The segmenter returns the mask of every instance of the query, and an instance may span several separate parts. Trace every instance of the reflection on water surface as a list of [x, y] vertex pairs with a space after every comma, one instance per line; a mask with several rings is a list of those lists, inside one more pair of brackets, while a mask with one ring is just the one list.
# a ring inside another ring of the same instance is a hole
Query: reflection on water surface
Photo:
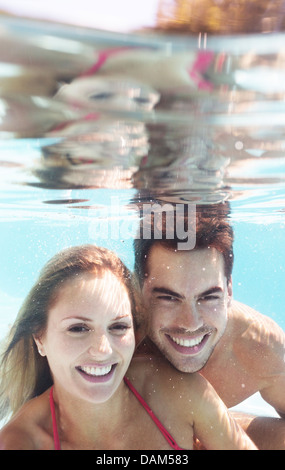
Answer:
[[[56, 28], [48, 23], [42, 23], [40, 29], [37, 22], [3, 18], [0, 58], [3, 66], [1, 81], [1, 167], [5, 169], [3, 177], [15, 179], [12, 169], [18, 164], [22, 169], [23, 183], [58, 189], [90, 188], [133, 189], [160, 197], [185, 197], [196, 202], [212, 202], [226, 199], [235, 200], [242, 195], [267, 191], [272, 185], [277, 192], [284, 184], [284, 66], [283, 35], [266, 35], [251, 35], [249, 40], [244, 36], [219, 37], [209, 36], [206, 46], [193, 34], [186, 37], [107, 34], [98, 30], [71, 29], [63, 26]], [[40, 84], [40, 88], [31, 88], [33, 82]], [[44, 70], [46, 82], [41, 79]], [[10, 47], [15, 53], [7, 53]]]

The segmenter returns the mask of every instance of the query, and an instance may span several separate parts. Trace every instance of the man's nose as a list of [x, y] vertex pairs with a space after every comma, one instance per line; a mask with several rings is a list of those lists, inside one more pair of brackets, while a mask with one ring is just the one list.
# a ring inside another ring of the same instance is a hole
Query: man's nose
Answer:
[[181, 325], [178, 325], [186, 329], [193, 331], [195, 331], [203, 326], [203, 319], [197, 307], [194, 303], [188, 303], [183, 306], [180, 318]]
[[109, 356], [112, 352], [112, 348], [110, 343], [106, 335], [104, 334], [100, 334], [102, 335], [94, 335], [93, 339], [90, 345], [88, 350], [89, 354], [95, 357], [99, 356], [102, 357]]

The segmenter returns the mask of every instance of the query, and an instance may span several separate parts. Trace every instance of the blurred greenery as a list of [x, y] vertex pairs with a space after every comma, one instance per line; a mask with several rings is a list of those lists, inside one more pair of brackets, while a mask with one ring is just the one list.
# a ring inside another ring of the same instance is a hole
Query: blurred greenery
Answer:
[[285, 29], [285, 4], [284, 0], [160, 0], [157, 15], [157, 21], [156, 30], [171, 33], [194, 33], [226, 34], [255, 33], [262, 32], [267, 33], [281, 31]]

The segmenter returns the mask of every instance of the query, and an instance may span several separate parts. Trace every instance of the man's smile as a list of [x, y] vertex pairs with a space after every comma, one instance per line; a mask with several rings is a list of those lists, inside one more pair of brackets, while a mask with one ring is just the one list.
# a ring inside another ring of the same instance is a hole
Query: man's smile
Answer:
[[176, 336], [169, 334], [165, 335], [168, 340], [175, 350], [183, 354], [194, 355], [199, 354], [202, 350], [206, 344], [211, 334], [210, 332], [205, 334], [205, 333], [197, 335], [194, 337], [190, 337], [186, 335], [184, 336]]

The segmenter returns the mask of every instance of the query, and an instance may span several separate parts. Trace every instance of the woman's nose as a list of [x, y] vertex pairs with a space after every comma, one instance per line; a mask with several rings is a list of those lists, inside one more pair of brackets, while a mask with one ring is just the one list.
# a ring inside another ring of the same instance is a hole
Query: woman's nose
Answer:
[[101, 335], [95, 338], [94, 338], [92, 342], [89, 347], [89, 351], [88, 349], [89, 354], [95, 357], [96, 356], [107, 356], [111, 354], [112, 353], [112, 349], [109, 341], [106, 335]]

